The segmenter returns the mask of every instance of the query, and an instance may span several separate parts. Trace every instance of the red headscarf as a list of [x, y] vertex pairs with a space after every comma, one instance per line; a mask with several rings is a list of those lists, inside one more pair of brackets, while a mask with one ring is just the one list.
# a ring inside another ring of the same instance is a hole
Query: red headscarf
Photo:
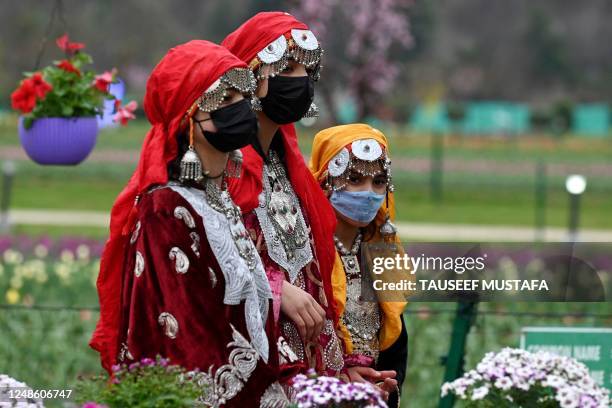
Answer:
[[99, 320], [89, 345], [100, 353], [103, 367], [110, 372], [112, 365], [116, 363], [120, 307], [120, 297], [124, 248], [136, 214], [135, 198], [153, 184], [164, 184], [168, 181], [167, 164], [176, 157], [178, 150], [176, 136], [186, 114], [197, 98], [223, 74], [230, 69], [237, 67], [243, 68], [247, 65], [234, 56], [224, 48], [208, 41], [196, 40], [172, 48], [156, 66], [147, 82], [144, 107], [147, 116], [152, 126], [145, 138], [137, 168], [126, 186], [115, 201], [111, 212], [110, 237], [104, 249], [97, 284], [101, 311]]
[[[333, 239], [336, 223], [335, 212], [307, 166], [298, 145], [295, 127], [291, 124], [280, 126], [285, 154], [285, 161], [289, 179], [307, 215], [314, 240], [316, 256], [319, 262], [319, 269], [329, 305], [327, 316], [337, 322], [331, 280], [331, 275], [335, 258], [335, 250]], [[257, 53], [263, 49], [270, 43], [293, 29], [309, 29], [306, 25], [287, 13], [281, 12], [260, 12], [246, 22], [228, 36], [221, 44], [226, 47], [235, 55], [248, 64], [256, 57]], [[250, 146], [243, 149], [243, 173], [239, 179], [230, 179], [229, 186], [230, 194], [245, 214], [252, 211], [258, 206], [258, 198], [262, 190], [263, 158]]]

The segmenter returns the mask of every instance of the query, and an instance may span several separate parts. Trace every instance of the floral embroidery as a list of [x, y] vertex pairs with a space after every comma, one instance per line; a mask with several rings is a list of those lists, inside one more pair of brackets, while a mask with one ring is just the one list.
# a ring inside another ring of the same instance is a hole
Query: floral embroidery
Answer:
[[209, 367], [208, 372], [199, 372], [193, 378], [202, 389], [202, 394], [197, 400], [207, 406], [215, 408], [221, 407], [240, 392], [256, 368], [259, 357], [259, 353], [231, 323], [232, 335], [233, 340], [226, 347], [233, 348], [229, 356], [228, 363], [220, 367], [213, 373], [213, 366]]

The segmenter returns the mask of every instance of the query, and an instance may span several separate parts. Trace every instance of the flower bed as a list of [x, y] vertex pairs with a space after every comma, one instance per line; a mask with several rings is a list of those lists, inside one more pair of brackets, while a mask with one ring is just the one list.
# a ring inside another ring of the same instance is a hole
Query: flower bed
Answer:
[[442, 386], [442, 396], [453, 393], [466, 402], [466, 407], [518, 407], [571, 408], [608, 408], [610, 404], [609, 391], [596, 385], [594, 381], [589, 375], [587, 367], [574, 359], [545, 352], [532, 353], [521, 349], [504, 348], [498, 353], [487, 353], [481, 362], [473, 369], [460, 378]]

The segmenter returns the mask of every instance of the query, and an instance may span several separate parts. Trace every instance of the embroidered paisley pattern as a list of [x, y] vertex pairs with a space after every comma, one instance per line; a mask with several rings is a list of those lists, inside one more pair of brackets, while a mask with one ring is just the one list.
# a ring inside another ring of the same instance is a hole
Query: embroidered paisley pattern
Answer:
[[213, 366], [209, 367], [208, 372], [202, 372], [195, 374], [194, 379], [198, 385], [202, 388], [202, 395], [198, 398], [198, 402], [210, 407], [217, 408], [225, 404], [234, 397], [241, 391], [255, 369], [260, 356], [255, 348], [236, 330], [234, 326], [230, 324], [232, 331], [232, 335], [233, 341], [226, 346], [229, 348], [233, 348], [230, 353], [228, 363], [218, 368], [213, 372]]
[[136, 257], [135, 262], [134, 273], [136, 277], [140, 277], [143, 271], [144, 271], [145, 263], [143, 256], [139, 251], [136, 251]]
[[211, 280], [211, 285], [213, 288], [216, 287], [217, 282], [217, 278], [215, 273], [213, 269], [210, 267], [208, 267], [209, 276], [210, 282]]
[[327, 368], [333, 370], [340, 371], [344, 366], [344, 360], [342, 350], [338, 340], [338, 338], [333, 328], [333, 324], [330, 320], [326, 320], [324, 328], [323, 333], [330, 336], [330, 340], [325, 347], [324, 352], [324, 361]]
[[183, 220], [187, 227], [191, 229], [195, 228], [195, 222], [193, 217], [191, 214], [185, 207], [181, 206], [177, 206], [174, 211], [174, 215], [177, 219], [182, 220]]
[[135, 228], [131, 236], [130, 240], [130, 244], [134, 244], [136, 241], [138, 237], [141, 227], [141, 223], [142, 222], [138, 221], [135, 226]]
[[295, 353], [291, 348], [283, 336], [279, 336], [277, 340], [277, 347], [279, 354], [280, 365], [281, 364], [293, 363], [298, 361], [298, 357]]
[[175, 269], [177, 273], [184, 274], [188, 271], [190, 263], [188, 258], [186, 254], [182, 250], [177, 247], [173, 247], [169, 253], [169, 259], [175, 261]]
[[199, 258], [200, 256], [199, 248], [200, 246], [200, 238], [197, 232], [196, 233], [195, 231], [190, 233], [190, 237], [192, 240], [191, 248], [195, 255]]
[[[228, 305], [239, 305], [244, 299], [246, 325], [252, 343], [263, 360], [268, 362], [269, 346], [267, 335], [265, 331], [265, 323], [268, 315], [269, 301], [272, 297], [271, 289], [260, 258], [250, 239], [240, 240], [241, 245], [251, 245], [255, 262], [250, 269], [246, 260], [239, 254], [244, 248], [239, 248], [232, 238], [232, 231], [245, 230], [240, 218], [229, 221], [225, 214], [214, 209], [208, 202], [204, 191], [175, 184], [169, 184], [170, 188], [182, 196], [194, 209], [203, 220], [207, 240], [223, 274], [225, 282], [224, 303]], [[222, 205], [233, 205], [228, 193], [221, 196]]]
[[126, 344], [125, 342], [121, 344], [121, 348], [119, 352], [118, 359], [121, 363], [127, 359], [132, 360], [134, 359], [131, 353], [128, 348], [127, 343]]
[[158, 320], [159, 325], [163, 327], [165, 335], [171, 339], [175, 339], [179, 330], [179, 326], [177, 321], [175, 317], [171, 314], [167, 312], [164, 312], [159, 315]]

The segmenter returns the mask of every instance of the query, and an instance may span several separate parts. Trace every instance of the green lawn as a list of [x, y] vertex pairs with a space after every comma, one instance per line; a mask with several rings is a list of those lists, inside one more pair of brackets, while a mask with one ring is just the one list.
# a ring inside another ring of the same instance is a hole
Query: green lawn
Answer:
[[[396, 170], [394, 174], [398, 220], [412, 222], [498, 224], [530, 226], [534, 224], [535, 190], [535, 175], [528, 173], [519, 176], [492, 174], [484, 170], [477, 173], [447, 171], [443, 176], [443, 199], [437, 203], [431, 199], [428, 173], [411, 173]], [[39, 166], [27, 161], [19, 162], [11, 202], [12, 208], [40, 208], [109, 211], [115, 198], [129, 178], [135, 164], [111, 164], [86, 162], [76, 167]], [[592, 165], [608, 165], [612, 163], [612, 138], [593, 140], [574, 137], [556, 138], [549, 136], [533, 136], [515, 140], [492, 139], [447, 136], [444, 158], [468, 161], [475, 159], [488, 159], [495, 162], [513, 163], [516, 168], [533, 168], [533, 163], [540, 159], [552, 164]], [[580, 226], [588, 228], [612, 228], [612, 174], [601, 174], [589, 178], [587, 190], [582, 201]], [[96, 149], [101, 150], [116, 149], [137, 152], [150, 125], [141, 118], [126, 127], [101, 131]], [[400, 134], [397, 130], [389, 130], [394, 163], [401, 165], [404, 160], [429, 158], [431, 150], [430, 136], [422, 135]], [[547, 181], [546, 224], [550, 226], [565, 227], [568, 216], [568, 197], [564, 190], [562, 177], [550, 175]], [[6, 119], [0, 126], [0, 146], [18, 146], [18, 140], [14, 123]], [[300, 129], [300, 142], [305, 154], [309, 154], [314, 129]], [[105, 229], [85, 230], [88, 235], [105, 235]], [[22, 231], [36, 231], [38, 227], [22, 227]]]

